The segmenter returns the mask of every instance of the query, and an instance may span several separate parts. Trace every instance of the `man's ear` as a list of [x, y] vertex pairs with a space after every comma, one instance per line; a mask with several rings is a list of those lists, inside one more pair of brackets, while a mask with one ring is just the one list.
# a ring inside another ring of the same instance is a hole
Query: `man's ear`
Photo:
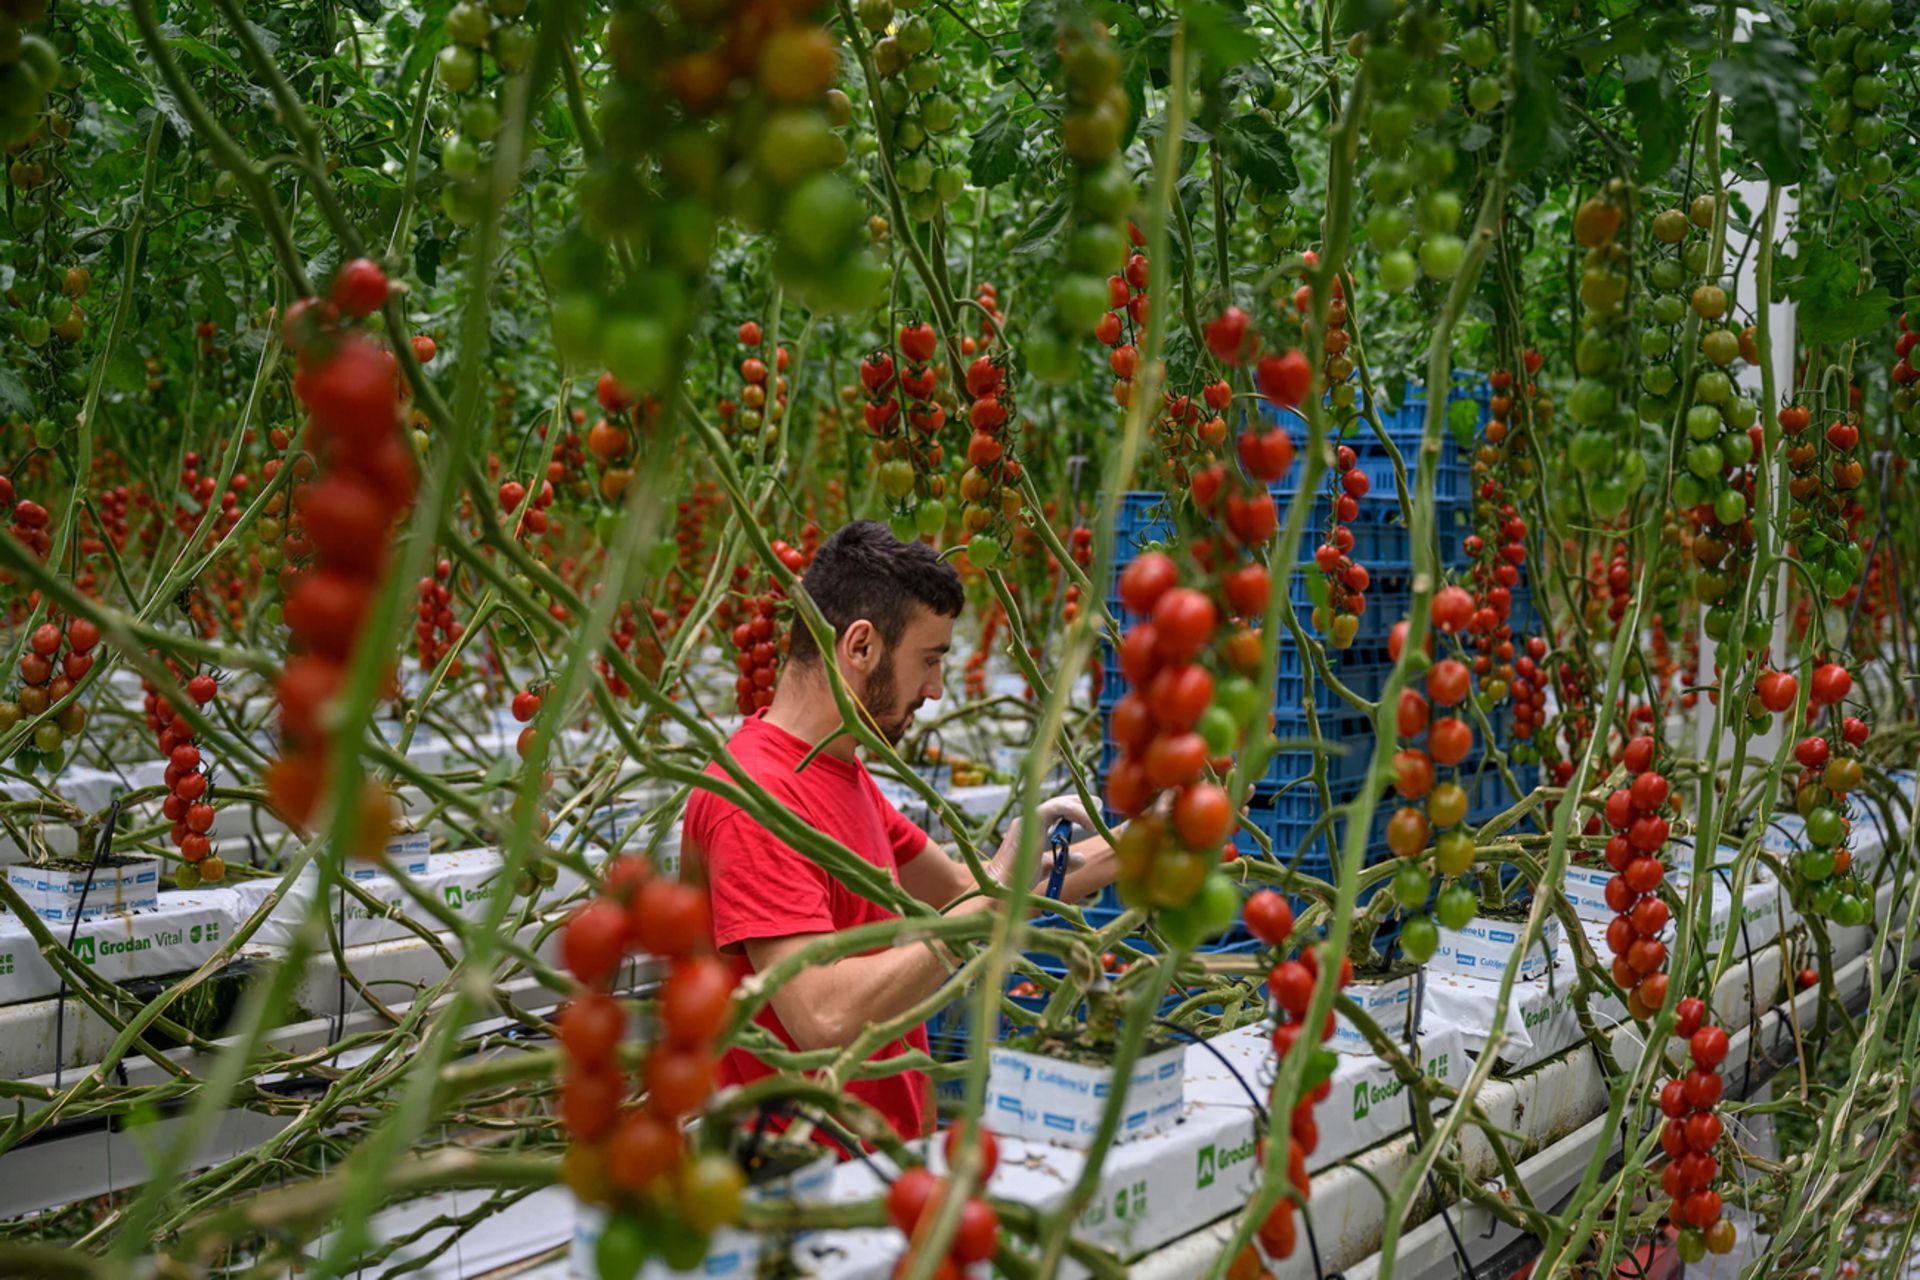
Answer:
[[865, 675], [879, 664], [882, 646], [877, 630], [869, 620], [861, 619], [852, 623], [841, 636], [838, 647], [843, 669]]

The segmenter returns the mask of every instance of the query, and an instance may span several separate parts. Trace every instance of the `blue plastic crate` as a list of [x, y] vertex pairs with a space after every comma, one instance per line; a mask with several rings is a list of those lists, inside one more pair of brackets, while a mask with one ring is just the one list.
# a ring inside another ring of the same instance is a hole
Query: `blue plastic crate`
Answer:
[[[1355, 466], [1369, 477], [1369, 492], [1358, 500], [1363, 509], [1372, 504], [1399, 510], [1393, 452], [1399, 453], [1410, 495], [1417, 490], [1418, 449], [1423, 440], [1424, 424], [1418, 416], [1408, 416], [1405, 410], [1384, 415], [1381, 424], [1392, 451], [1385, 447], [1371, 425], [1362, 419], [1333, 443], [1348, 446], [1356, 452]], [[1471, 460], [1448, 433], [1443, 435], [1435, 488], [1436, 499], [1465, 506], [1471, 501]], [[1286, 427], [1300, 445], [1308, 438], [1305, 420], [1291, 410], [1275, 410], [1268, 406], [1266, 416], [1269, 423]], [[1291, 497], [1297, 490], [1305, 468], [1304, 457], [1297, 457], [1293, 468], [1271, 487], [1276, 499]]]
[[1116, 534], [1115, 557], [1116, 570], [1135, 559], [1146, 546], [1171, 539], [1175, 531], [1170, 503], [1166, 495], [1158, 491], [1135, 490], [1122, 492], [1116, 518]]
[[[1482, 408], [1476, 427], [1484, 426], [1491, 415], [1492, 386], [1485, 376], [1476, 371], [1454, 369], [1448, 395], [1448, 405], [1463, 400], [1474, 401]], [[1420, 431], [1424, 426], [1424, 416], [1428, 400], [1425, 387], [1409, 380], [1405, 387], [1397, 419], [1401, 430]]]

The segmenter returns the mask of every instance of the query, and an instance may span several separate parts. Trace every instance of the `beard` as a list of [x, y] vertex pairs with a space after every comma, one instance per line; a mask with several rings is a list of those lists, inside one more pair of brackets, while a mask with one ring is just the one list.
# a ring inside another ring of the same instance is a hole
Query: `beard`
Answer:
[[896, 712], [898, 697], [893, 653], [889, 651], [866, 684], [862, 700], [878, 732], [891, 746], [896, 746], [903, 740], [922, 701], [917, 699], [903, 711]]

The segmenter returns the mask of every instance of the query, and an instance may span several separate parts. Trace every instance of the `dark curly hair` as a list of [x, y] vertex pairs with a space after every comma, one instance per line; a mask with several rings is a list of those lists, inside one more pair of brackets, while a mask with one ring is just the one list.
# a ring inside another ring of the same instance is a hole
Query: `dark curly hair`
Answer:
[[[958, 617], [964, 605], [964, 591], [957, 571], [924, 542], [902, 542], [881, 522], [866, 520], [845, 524], [822, 543], [800, 581], [838, 637], [861, 618], [872, 623], [888, 647], [900, 642], [916, 603], [946, 617]], [[789, 660], [797, 666], [817, 662], [821, 656], [812, 634], [803, 623], [796, 621], [790, 636]]]

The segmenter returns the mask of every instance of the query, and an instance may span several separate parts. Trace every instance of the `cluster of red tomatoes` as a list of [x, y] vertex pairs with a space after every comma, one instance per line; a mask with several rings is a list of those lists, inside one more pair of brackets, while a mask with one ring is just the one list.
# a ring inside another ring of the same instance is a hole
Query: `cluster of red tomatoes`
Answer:
[[0, 475], [0, 507], [7, 508], [10, 514], [10, 532], [13, 538], [43, 561], [51, 549], [51, 540], [48, 528], [50, 517], [46, 509], [34, 500], [17, 498], [11, 477]]
[[[915, 1256], [912, 1243], [921, 1226], [939, 1213], [948, 1192], [948, 1183], [923, 1165], [904, 1169], [889, 1188], [886, 1203], [887, 1218], [909, 1238], [909, 1251], [896, 1263], [895, 1277], [904, 1276], [912, 1266]], [[962, 1207], [947, 1253], [931, 1272], [936, 1280], [960, 1280], [966, 1267], [992, 1258], [998, 1246], [999, 1226], [997, 1215], [987, 1200], [975, 1194]], [[979, 1154], [978, 1184], [984, 1186], [998, 1166], [998, 1145], [992, 1134], [983, 1129], [976, 1132]], [[944, 1139], [944, 1152], [950, 1168], [955, 1161], [960, 1130], [950, 1127]]]
[[[1168, 555], [1149, 551], [1130, 563], [1119, 577], [1119, 593], [1124, 609], [1143, 619], [1130, 627], [1119, 645], [1119, 663], [1130, 687], [1111, 712], [1110, 735], [1122, 753], [1108, 772], [1107, 796], [1115, 809], [1133, 818], [1117, 848], [1122, 900], [1181, 911], [1198, 904], [1195, 933], [1216, 933], [1231, 923], [1239, 895], [1216, 869], [1236, 819], [1225, 788], [1205, 776], [1210, 768], [1219, 775], [1230, 769], [1249, 703], [1264, 717], [1266, 705], [1243, 697], [1234, 712], [1216, 705], [1215, 677], [1202, 660], [1219, 631], [1220, 612], [1207, 592], [1179, 584], [1179, 569]], [[1163, 793], [1173, 792], [1168, 821], [1148, 812]], [[1257, 670], [1259, 643], [1255, 632], [1251, 655]], [[1264, 566], [1248, 566], [1264, 576]]]
[[[1309, 946], [1295, 959], [1281, 959], [1269, 972], [1268, 989], [1275, 1006], [1276, 1024], [1271, 1038], [1275, 1053], [1284, 1057], [1299, 1039], [1319, 974], [1318, 953]], [[1303, 1204], [1311, 1195], [1305, 1161], [1317, 1149], [1318, 1131], [1312, 1108], [1331, 1094], [1331, 1080], [1323, 1078], [1290, 1107], [1287, 1178]], [[1295, 924], [1291, 905], [1283, 895], [1264, 889], [1248, 899], [1244, 913], [1245, 924], [1256, 939], [1272, 948], [1286, 947]], [[1271, 1258], [1283, 1259], [1291, 1255], [1296, 1243], [1295, 1202], [1291, 1197], [1282, 1199], [1257, 1230], [1257, 1240]], [[1352, 963], [1343, 957], [1335, 978], [1336, 990], [1344, 990], [1352, 980]], [[1317, 1039], [1322, 1044], [1334, 1034], [1335, 1016], [1330, 1008]], [[1235, 1268], [1257, 1275], [1256, 1259], [1235, 1259]]]
[[[789, 386], [786, 374], [790, 361], [789, 353], [783, 345], [776, 349], [774, 370], [770, 370], [762, 357], [753, 353], [763, 344], [762, 326], [750, 320], [739, 325], [738, 336], [741, 344], [749, 353], [741, 360], [738, 369], [743, 384], [739, 393], [740, 410], [736, 420], [748, 444], [758, 439], [770, 444], [777, 438], [788, 404]], [[735, 416], [723, 414], [723, 422]]]
[[[39, 716], [70, 695], [77, 681], [91, 668], [100, 635], [98, 627], [86, 618], [68, 620], [64, 632], [57, 621], [42, 622], [31, 634], [27, 651], [19, 658], [18, 669], [22, 686], [15, 699], [0, 705], [0, 733], [13, 728], [24, 716]], [[29, 770], [42, 763], [52, 772], [64, 761], [64, 743], [84, 731], [87, 720], [86, 709], [78, 700], [67, 703], [51, 720], [42, 720], [21, 752], [18, 763]]]
[[[1454, 771], [1474, 749], [1474, 733], [1461, 714], [1433, 716], [1432, 706], [1451, 709], [1464, 703], [1471, 693], [1471, 675], [1465, 663], [1445, 657], [1428, 669], [1425, 696], [1417, 689], [1402, 689], [1396, 708], [1396, 736], [1404, 743], [1394, 755], [1394, 787], [1404, 804], [1389, 817], [1385, 836], [1390, 850], [1404, 861], [1394, 880], [1395, 899], [1409, 912], [1424, 906], [1431, 888], [1431, 874], [1420, 859], [1431, 843], [1438, 872], [1455, 880], [1436, 899], [1435, 912], [1440, 924], [1457, 930], [1471, 920], [1479, 905], [1478, 896], [1465, 880], [1472, 870], [1476, 854], [1473, 836], [1466, 824], [1471, 798]], [[1471, 592], [1451, 585], [1437, 593], [1432, 604], [1433, 626], [1443, 634], [1458, 635], [1470, 625], [1475, 609]], [[1425, 962], [1438, 946], [1438, 931], [1431, 918], [1409, 917], [1401, 935], [1402, 950], [1415, 962]], [[1389, 633], [1389, 655], [1397, 662], [1405, 644], [1408, 623], [1401, 621]], [[1424, 748], [1416, 742], [1424, 734]]]
[[1331, 483], [1331, 516], [1326, 527], [1325, 540], [1315, 549], [1315, 561], [1325, 580], [1328, 603], [1313, 610], [1313, 623], [1337, 650], [1350, 647], [1358, 631], [1359, 619], [1366, 609], [1366, 593], [1372, 582], [1369, 570], [1351, 557], [1355, 539], [1349, 523], [1358, 516], [1358, 501], [1370, 491], [1370, 478], [1358, 467], [1356, 450], [1344, 444], [1337, 447]]
[[[168, 793], [162, 803], [162, 814], [172, 825], [169, 836], [185, 863], [175, 874], [181, 888], [224, 880], [226, 869], [223, 859], [211, 854], [211, 836], [216, 815], [210, 791], [210, 770], [196, 742], [196, 731], [152, 684], [143, 677], [145, 720], [167, 765], [163, 778]], [[199, 671], [186, 680], [185, 693], [198, 706], [206, 706], [219, 694], [218, 682], [212, 675]], [[171, 658], [166, 665], [178, 677], [180, 670]]]
[[[964, 663], [963, 688], [965, 696], [970, 699], [983, 698], [987, 690], [987, 665], [999, 633], [1006, 625], [1006, 609], [995, 600], [985, 612], [978, 645]], [[1077, 613], [1077, 587], [1069, 585], [1068, 590], [1069, 596], [1064, 608]], [[1095, 666], [1095, 680], [1099, 679], [1099, 666]]]
[[1194, 472], [1217, 461], [1228, 434], [1228, 424], [1222, 415], [1232, 402], [1232, 386], [1224, 380], [1215, 380], [1203, 388], [1198, 399], [1189, 394], [1163, 393], [1164, 405], [1156, 425], [1156, 438], [1160, 451], [1160, 460], [1172, 489], [1183, 490], [1189, 485]]
[[1669, 1160], [1662, 1174], [1662, 1188], [1672, 1201], [1667, 1217], [1681, 1230], [1677, 1248], [1684, 1262], [1699, 1262], [1707, 1252], [1725, 1254], [1731, 1251], [1736, 1235], [1734, 1225], [1724, 1217], [1721, 1196], [1711, 1188], [1720, 1169], [1713, 1153], [1724, 1132], [1716, 1108], [1724, 1093], [1724, 1080], [1719, 1068], [1729, 1052], [1729, 1037], [1722, 1027], [1705, 1025], [1706, 1007], [1698, 998], [1688, 997], [1678, 1001], [1676, 1034], [1687, 1040], [1693, 1068], [1664, 1084], [1658, 1102], [1665, 1119], [1660, 1142]]
[[725, 503], [716, 482], [697, 479], [688, 495], [677, 503], [674, 536], [680, 573], [668, 576], [669, 596], [684, 618], [683, 606], [690, 605], [690, 591], [683, 583], [706, 571], [709, 561], [706, 535], [711, 517]]
[[[305, 539], [313, 549], [313, 562], [293, 576], [283, 614], [299, 653], [288, 661], [276, 685], [286, 750], [266, 771], [266, 791], [277, 809], [294, 825], [306, 826], [324, 789], [332, 743], [323, 712], [343, 686], [388, 561], [390, 530], [414, 500], [417, 477], [412, 452], [400, 428], [400, 399], [396, 360], [366, 336], [340, 328], [340, 316], [366, 316], [383, 305], [388, 291], [384, 271], [369, 259], [356, 259], [341, 268], [329, 300], [303, 299], [289, 308], [284, 325], [287, 347], [299, 357], [293, 388], [309, 414], [306, 444], [321, 470], [297, 497]], [[368, 779], [358, 804], [356, 849], [377, 856], [392, 829], [392, 799], [382, 787]]]
[[543, 478], [531, 504], [527, 506], [528, 488], [518, 480], [507, 480], [498, 487], [497, 498], [502, 515], [517, 522], [512, 532], [519, 537], [544, 535], [558, 527], [548, 513], [556, 495], [552, 483]]
[[[786, 593], [776, 584], [770, 584], [765, 591], [754, 596], [743, 593], [752, 573], [745, 564], [734, 566], [735, 589], [741, 593], [734, 608], [747, 614], [726, 631], [735, 649], [737, 707], [741, 715], [751, 715], [754, 711], [771, 705], [780, 655], [777, 611]], [[771, 547], [786, 569], [797, 574], [803, 572], [810, 558], [805, 552], [777, 539]]]
[[989, 281], [983, 281], [976, 285], [975, 300], [986, 314], [982, 319], [979, 340], [962, 337], [962, 354], [973, 354], [991, 349], [996, 341], [998, 326], [1004, 326], [1005, 320], [1000, 304], [997, 287]]
[[1833, 726], [1824, 734], [1810, 735], [1796, 744], [1795, 757], [1802, 770], [1792, 796], [1795, 811], [1804, 819], [1807, 848], [1794, 855], [1791, 866], [1801, 908], [1849, 927], [1863, 925], [1871, 915], [1871, 893], [1851, 874], [1852, 854], [1845, 846], [1850, 834], [1846, 796], [1861, 785], [1864, 771], [1855, 755], [1871, 734], [1868, 724], [1857, 716], [1841, 716], [1838, 710], [1851, 691], [1851, 674], [1838, 663], [1825, 663], [1816, 668], [1809, 683], [1809, 700], [1814, 716], [1830, 707]]
[[588, 431], [587, 448], [602, 469], [598, 485], [600, 497], [608, 503], [618, 503], [633, 478], [633, 428], [647, 424], [658, 410], [653, 399], [638, 400], [622, 388], [611, 372], [604, 372], [596, 383], [596, 398], [603, 414]]
[[[183, 456], [181, 483], [187, 502], [198, 503], [198, 510], [184, 502], [176, 505], [174, 516], [176, 525], [182, 532], [191, 534], [198, 525], [207, 507], [211, 505], [219, 488], [216, 475], [200, 473], [201, 455], [196, 451], [189, 451]], [[205, 546], [215, 545], [239, 520], [241, 496], [250, 486], [250, 478], [245, 472], [235, 472], [228, 487], [220, 496], [221, 512], [206, 535]]]
[[1011, 540], [1011, 527], [1023, 503], [1017, 485], [1022, 472], [1013, 452], [1015, 437], [1011, 427], [1013, 412], [1005, 356], [979, 355], [969, 364], [965, 377], [966, 390], [973, 398], [967, 412], [971, 432], [966, 457], [968, 466], [959, 483], [968, 560], [985, 570], [999, 563]]
[[[682, 1124], [701, 1109], [714, 1088], [715, 1042], [727, 1022], [734, 984], [732, 967], [705, 950], [710, 940], [707, 895], [694, 886], [653, 875], [644, 860], [623, 855], [606, 867], [603, 893], [569, 919], [561, 936], [561, 961], [581, 987], [556, 1018], [556, 1035], [566, 1054], [558, 1114], [572, 1141], [565, 1163], [565, 1178], [582, 1200], [611, 1206], [628, 1222], [607, 1232], [626, 1232], [643, 1221], [653, 1229], [645, 1234], [678, 1270], [698, 1264], [710, 1231], [737, 1219], [745, 1179], [736, 1162], [719, 1152], [695, 1157], [687, 1149]], [[640, 951], [668, 962], [657, 1005], [660, 1039], [649, 1048], [639, 1076], [645, 1100], [629, 1103], [630, 1085], [618, 1056], [627, 1028], [627, 1013], [608, 991], [625, 958]], [[664, 1244], [675, 1232], [690, 1232], [686, 1253]]]
[[75, 588], [90, 596], [95, 596], [98, 579], [96, 570], [97, 557], [103, 553], [109, 542], [117, 550], [124, 550], [129, 534], [129, 512], [131, 493], [127, 485], [96, 487], [97, 532], [83, 537], [79, 545], [81, 561], [74, 580]]
[[536, 732], [536, 727], [531, 723], [539, 713], [543, 700], [537, 687], [518, 691], [510, 702], [510, 711], [515, 721], [526, 726], [519, 733], [516, 739], [516, 753], [523, 759], [529, 754]]
[[1138, 368], [1139, 352], [1132, 338], [1147, 323], [1150, 262], [1142, 250], [1145, 240], [1138, 226], [1128, 222], [1128, 233], [1133, 247], [1121, 271], [1107, 278], [1108, 310], [1099, 317], [1094, 329], [1097, 340], [1110, 348], [1109, 368], [1115, 380], [1112, 391], [1115, 402], [1122, 407], [1130, 406]]
[[[555, 444], [547, 465], [546, 478], [562, 495], [570, 494], [581, 500], [592, 494], [591, 480], [586, 469], [586, 453], [580, 433], [575, 429], [584, 422], [584, 411], [574, 408], [570, 415], [571, 427], [562, 433]], [[536, 435], [543, 443], [549, 436], [550, 424], [543, 420], [536, 429]]]
[[[450, 560], [443, 558], [436, 563], [432, 576], [421, 578], [418, 584], [415, 631], [421, 669], [430, 672], [464, 632], [464, 626], [455, 620], [451, 610], [452, 596], [449, 584], [452, 568]], [[459, 677], [463, 665], [456, 659], [449, 665], [448, 676]]]
[[[616, 648], [634, 658], [651, 677], [657, 675], [662, 655], [659, 639], [671, 620], [666, 610], [650, 606], [648, 620], [651, 625], [651, 633], [643, 636], [639, 622], [639, 609], [633, 601], [625, 600], [620, 603], [610, 627], [610, 635]], [[625, 699], [632, 696], [633, 689], [603, 654], [595, 658], [596, 668], [606, 682], [610, 693], [615, 697]]]
[[901, 325], [897, 339], [903, 362], [897, 369], [891, 352], [878, 348], [864, 359], [859, 373], [867, 398], [863, 419], [872, 438], [879, 485], [889, 502], [894, 533], [903, 540], [936, 534], [945, 526], [946, 477], [937, 473], [944, 460], [944, 449], [937, 436], [946, 419], [946, 408], [935, 398], [941, 371], [933, 363], [938, 341], [931, 324], [920, 322]]
[[1665, 1003], [1668, 985], [1666, 944], [1660, 938], [1670, 919], [1670, 911], [1658, 892], [1667, 870], [1659, 855], [1668, 838], [1670, 824], [1662, 811], [1670, 807], [1670, 783], [1654, 766], [1656, 745], [1652, 736], [1641, 735], [1627, 742], [1621, 763], [1632, 781], [1609, 795], [1603, 810], [1606, 824], [1614, 830], [1605, 847], [1605, 859], [1616, 874], [1607, 883], [1604, 897], [1616, 916], [1607, 928], [1606, 941], [1613, 956], [1612, 977], [1628, 995], [1628, 1010], [1636, 1020], [1649, 1020]]
[[[1512, 665], [1514, 676], [1509, 686], [1514, 706], [1513, 729], [1515, 737], [1523, 742], [1532, 738], [1545, 723], [1547, 692], [1547, 673], [1540, 663], [1545, 660], [1548, 650], [1545, 638], [1536, 634], [1525, 641], [1525, 650], [1513, 658]], [[1503, 639], [1497, 642], [1495, 657], [1502, 650], [1512, 652], [1511, 639]]]

